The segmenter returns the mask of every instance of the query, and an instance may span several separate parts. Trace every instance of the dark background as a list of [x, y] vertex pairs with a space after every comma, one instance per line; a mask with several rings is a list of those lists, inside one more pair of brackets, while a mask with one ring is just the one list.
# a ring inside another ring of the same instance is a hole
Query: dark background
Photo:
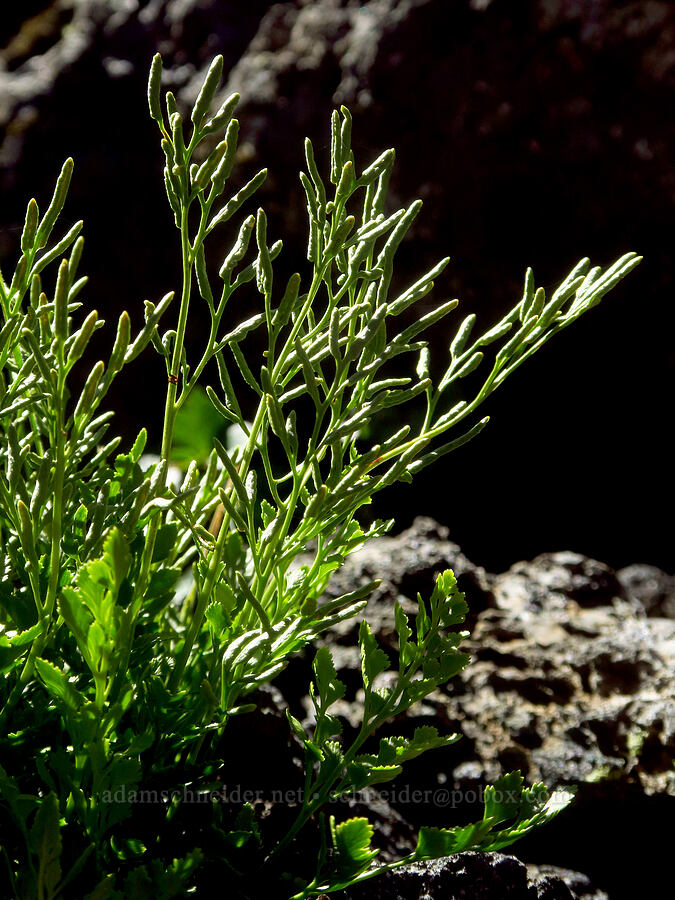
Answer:
[[[538, 283], [551, 289], [582, 255], [604, 265], [630, 249], [645, 255], [644, 263], [588, 316], [545, 348], [486, 404], [492, 423], [477, 440], [423, 473], [412, 486], [393, 489], [376, 500], [376, 513], [406, 525], [415, 514], [430, 514], [446, 525], [470, 558], [494, 570], [547, 550], [574, 549], [619, 567], [640, 560], [673, 570], [670, 528], [673, 504], [669, 400], [673, 373], [673, 232], [675, 201], [675, 9], [671, 3], [610, 0], [456, 0], [315, 0], [280, 3], [155, 0], [133, 4], [114, 0], [29, 0], [3, 5], [0, 28], [0, 259], [5, 276], [14, 263], [26, 202], [34, 194], [44, 208], [63, 159], [71, 154], [77, 163], [65, 216], [85, 219], [87, 246], [82, 267], [91, 277], [86, 299], [112, 323], [125, 307], [139, 324], [143, 298], [155, 299], [178, 285], [178, 239], [163, 195], [161, 154], [145, 101], [147, 70], [156, 49], [164, 55], [167, 85], [188, 105], [213, 54], [224, 53], [229, 90], [240, 90], [242, 135], [237, 179], [242, 181], [264, 164], [271, 174], [258, 200], [269, 212], [271, 237], [283, 235], [286, 247], [281, 269], [292, 270], [304, 259], [304, 202], [297, 180], [304, 134], [325, 152], [330, 109], [345, 102], [353, 112], [356, 159], [363, 167], [386, 146], [398, 149], [391, 204], [399, 206], [421, 195], [426, 203], [414, 231], [398, 255], [397, 285], [408, 283], [448, 253], [453, 259], [436, 289], [435, 299], [461, 298], [460, 312], [432, 342], [439, 370], [460, 314], [476, 311], [481, 326], [488, 327], [519, 298], [525, 268], [532, 264]], [[130, 438], [149, 421], [152, 445], [158, 446], [165, 385], [157, 358], [150, 352], [121, 378], [112, 399], [120, 426]], [[100, 352], [113, 340], [106, 328]]]

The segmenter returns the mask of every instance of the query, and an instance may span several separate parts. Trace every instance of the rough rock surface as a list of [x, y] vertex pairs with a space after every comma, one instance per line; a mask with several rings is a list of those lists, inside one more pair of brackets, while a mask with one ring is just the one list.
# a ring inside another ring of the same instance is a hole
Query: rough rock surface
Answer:
[[[672, 675], [675, 658], [675, 621], [645, 618], [642, 606], [625, 593], [609, 567], [572, 553], [555, 553], [518, 565], [492, 581], [496, 608], [480, 618], [471, 638], [475, 662], [467, 672], [466, 694], [458, 700], [458, 714], [471, 720], [481, 760], [498, 760], [500, 754], [522, 755], [530, 779], [583, 782], [612, 775], [622, 781], [639, 783], [646, 794], [675, 793], [675, 773], [668, 759], [675, 747], [675, 686]], [[499, 726], [494, 720], [499, 708]]]
[[[659, 437], [661, 400], [652, 385], [669, 383], [673, 305], [657, 301], [672, 289], [673, 272], [670, 236], [675, 219], [675, 120], [663, 112], [672, 108], [675, 85], [675, 7], [664, 0], [594, 0], [532, 0], [516, 5], [497, 0], [293, 0], [285, 2], [217, 0], [29, 0], [7, 6], [0, 24], [0, 257], [15, 254], [27, 198], [34, 192], [43, 203], [62, 159], [73, 154], [77, 167], [67, 214], [86, 217], [88, 242], [85, 260], [97, 306], [108, 317], [146, 297], [157, 298], [177, 284], [175, 234], [164, 200], [156, 135], [145, 110], [145, 79], [151, 56], [159, 48], [166, 61], [166, 85], [189, 103], [212, 55], [223, 52], [230, 88], [242, 90], [242, 149], [237, 177], [245, 179], [260, 162], [270, 166], [269, 183], [260, 196], [270, 214], [270, 233], [283, 234], [290, 268], [303, 255], [305, 214], [297, 179], [303, 135], [312, 134], [319, 151], [325, 149], [328, 113], [335, 102], [352, 105], [358, 158], [367, 161], [386, 146], [397, 146], [398, 160], [392, 203], [423, 197], [426, 205], [414, 232], [399, 251], [396, 277], [405, 283], [450, 251], [454, 260], [437, 288], [491, 320], [519, 295], [522, 271], [530, 262], [546, 286], [586, 252], [603, 262], [630, 248], [646, 253], [647, 261], [620, 292], [637, 300], [650, 322], [645, 342], [634, 342], [636, 305], [620, 300], [561, 341], [535, 383], [515, 383], [506, 399], [494, 398], [492, 432], [500, 454], [487, 444], [472, 454], [474, 468], [450, 490], [432, 480], [420, 480], [428, 511], [446, 519], [450, 504], [468, 537], [501, 552], [500, 566], [513, 558], [509, 529], [483, 512], [487, 500], [520, 516], [523, 533], [548, 534], [547, 546], [566, 544], [569, 533], [598, 555], [668, 560], [669, 537], [654, 523], [670, 489], [663, 482], [668, 441]], [[148, 413], [148, 398], [122, 382], [113, 398], [129, 431]], [[509, 472], [540, 467], [557, 476], [516, 506]], [[606, 423], [623, 421], [626, 398], [631, 398], [632, 434], [650, 434], [650, 441], [626, 441]], [[594, 516], [581, 516], [569, 499], [570, 489], [596, 497]], [[635, 475], [618, 493], [614, 471]], [[589, 467], [588, 460], [612, 458], [615, 465]], [[147, 391], [163, 388], [154, 368]], [[436, 347], [444, 355], [448, 335], [441, 332]], [[578, 453], [578, 434], [584, 435], [584, 453]]]
[[[481, 776], [492, 778], [505, 760], [517, 761], [529, 779], [570, 784], [608, 777], [640, 785], [645, 794], [675, 793], [675, 772], [667, 761], [675, 748], [675, 686], [671, 677], [675, 661], [675, 620], [646, 615], [638, 596], [628, 593], [610, 567], [572, 552], [545, 554], [527, 563], [518, 563], [505, 573], [493, 576], [468, 561], [443, 527], [421, 517], [403, 534], [372, 541], [345, 563], [331, 590], [345, 591], [383, 573], [383, 580], [369, 604], [367, 617], [380, 641], [394, 648], [393, 599], [413, 610], [416, 593], [429, 594], [435, 573], [452, 566], [469, 601], [471, 636], [464, 645], [472, 655], [472, 663], [460, 677], [462, 686], [426, 702], [431, 706], [442, 706], [449, 721], [459, 721], [484, 767]], [[346, 667], [354, 643], [355, 625], [346, 621], [331, 638], [338, 660]]]
[[492, 853], [465, 852], [448, 859], [412, 864], [393, 871], [346, 892], [346, 900], [447, 900], [459, 900], [463, 898], [474, 900], [608, 900], [604, 892], [595, 890], [585, 875], [552, 867], [527, 867], [514, 857]]
[[[546, 830], [548, 835], [523, 842], [540, 853], [553, 843], [561, 850], [554, 862], [589, 872], [615, 898], [628, 897], [648, 880], [657, 888], [669, 864], [662, 854], [661, 817], [675, 812], [675, 685], [672, 674], [675, 663], [675, 620], [646, 614], [639, 596], [630, 592], [607, 565], [570, 552], [546, 554], [493, 576], [472, 565], [447, 538], [447, 530], [426, 520], [419, 520], [400, 536], [373, 541], [346, 564], [339, 576], [343, 591], [382, 572], [385, 578], [366, 615], [384, 645], [394, 648], [393, 599], [410, 606], [418, 590], [428, 592], [434, 570], [456, 565], [474, 613], [472, 633], [467, 645], [473, 661], [443, 692], [437, 692], [396, 725], [396, 733], [407, 733], [420, 724], [433, 724], [445, 732], [460, 731], [465, 738], [451, 747], [407, 764], [403, 779], [422, 792], [423, 802], [413, 802], [404, 790], [387, 796], [413, 824], [454, 824], [477, 812], [480, 788], [507, 770], [519, 768], [528, 782], [543, 781], [550, 787], [578, 784], [579, 796], [570, 809]], [[344, 627], [334, 638], [334, 651], [341, 676], [352, 689], [358, 682], [358, 657], [352, 649], [356, 636]], [[631, 839], [636, 848], [617, 872], [613, 856], [602, 849], [625, 838], [625, 830], [641, 819], [650, 824], [642, 831], [632, 828]], [[359, 695], [345, 700], [339, 710], [351, 727], [358, 725]], [[649, 873], [643, 869], [639, 853], [649, 854]]]
[[667, 574], [657, 567], [643, 564], [635, 564], [617, 571], [617, 577], [627, 593], [636, 598], [643, 606], [649, 617], [663, 617], [675, 619], [675, 578]]

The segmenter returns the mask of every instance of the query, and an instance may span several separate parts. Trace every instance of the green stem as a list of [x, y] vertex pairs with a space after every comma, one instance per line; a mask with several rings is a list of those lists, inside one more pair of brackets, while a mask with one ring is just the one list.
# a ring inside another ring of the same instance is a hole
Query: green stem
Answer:
[[356, 737], [340, 762], [324, 774], [320, 774], [310, 789], [314, 799], [301, 810], [293, 824], [267, 858], [267, 862], [274, 858], [289, 845], [311, 816], [325, 804], [330, 793], [334, 788], [339, 773], [350, 764], [366, 740], [390, 717], [401, 712], [403, 708], [398, 708], [397, 704], [405, 689], [418, 670], [425, 656], [428, 642], [437, 629], [438, 623], [438, 614], [432, 611], [431, 628], [405, 672], [399, 678], [396, 688], [387, 699], [384, 705], [375, 717], [369, 720], [365, 711], [365, 719]]
[[[172, 446], [177, 410], [176, 399], [191, 293], [193, 256], [189, 239], [188, 222], [189, 204], [183, 204], [181, 218], [181, 237], [182, 283], [179, 317], [170, 370], [166, 398], [160, 459], [168, 462]], [[122, 679], [127, 667], [135, 632], [136, 623], [150, 579], [150, 572], [155, 544], [162, 516], [157, 514], [150, 520], [140, 566], [140, 573], [135, 587], [133, 600], [130, 606], [130, 632], [123, 658], [120, 663], [115, 681], [113, 692], [120, 688]]]
[[[198, 592], [197, 605], [186, 634], [185, 639], [168, 684], [169, 690], [176, 690], [190, 655], [193, 646], [202, 624], [207, 604], [213, 590], [217, 578], [225, 542], [229, 531], [229, 515], [225, 511], [216, 543], [212, 552], [206, 578], [202, 587]], [[249, 440], [243, 454], [240, 470], [240, 474], [244, 479], [256, 448], [256, 439], [266, 414], [266, 407], [262, 401], [258, 407], [257, 413], [251, 428]], [[230, 493], [234, 496], [234, 487]]]
[[161, 452], [161, 458], [168, 460], [172, 445], [177, 410], [176, 405], [176, 400], [189, 308], [191, 292], [193, 256], [188, 234], [188, 208], [185, 204], [182, 209], [181, 222], [181, 250], [183, 274], [183, 279], [178, 323], [171, 364], [169, 382], [167, 390]]
[[[319, 776], [310, 789], [313, 798], [311, 802], [304, 806], [291, 826], [271, 852], [266, 859], [266, 863], [277, 857], [294, 839], [298, 833], [306, 823], [325, 803], [336, 781], [340, 771], [350, 763], [364, 742], [378, 726], [372, 723], [368, 724], [364, 722], [357, 736], [341, 762], [336, 764], [324, 774]], [[323, 781], [323, 786], [319, 789]]]
[[301, 892], [292, 896], [289, 900], [306, 900], [313, 895], [332, 893], [358, 884], [389, 871], [414, 862], [419, 858], [414, 850], [413, 852], [402, 858], [389, 863], [384, 863], [368, 870], [351, 879], [335, 884], [328, 882], [319, 885], [317, 877]]
[[65, 369], [63, 355], [63, 341], [58, 346], [58, 370], [56, 392], [56, 417], [53, 424], [53, 444], [55, 448], [55, 466], [51, 530], [50, 569], [46, 598], [43, 605], [37, 596], [37, 608], [42, 630], [38, 637], [34, 640], [18, 681], [15, 685], [0, 715], [0, 723], [4, 722], [22, 694], [25, 686], [32, 676], [36, 659], [40, 657], [48, 641], [57, 594], [61, 569], [61, 552], [63, 505], [63, 491], [65, 476], [66, 453], [64, 424], [65, 418]]
[[[186, 666], [197, 636], [201, 628], [207, 605], [217, 579], [225, 543], [229, 530], [230, 517], [225, 511], [216, 544], [212, 553], [206, 578], [202, 587], [198, 593], [198, 601], [175, 666], [168, 683], [169, 690], [176, 690]], [[279, 378], [287, 358], [293, 350], [296, 337], [321, 285], [324, 265], [316, 270], [307, 298], [275, 365], [272, 375], [273, 382]], [[245, 479], [256, 448], [258, 435], [266, 415], [265, 399], [261, 399], [250, 432], [247, 444], [243, 452], [239, 472], [241, 479]], [[234, 486], [229, 491], [234, 500]]]
[[61, 346], [59, 371], [57, 385], [57, 419], [55, 425], [55, 453], [56, 459], [53, 494], [52, 527], [52, 535], [50, 559], [50, 575], [44, 609], [44, 618], [50, 621], [55, 602], [60, 573], [60, 561], [62, 530], [63, 504], [63, 492], [65, 472], [65, 432], [64, 428], [65, 412], [65, 374], [63, 362], [63, 350]]

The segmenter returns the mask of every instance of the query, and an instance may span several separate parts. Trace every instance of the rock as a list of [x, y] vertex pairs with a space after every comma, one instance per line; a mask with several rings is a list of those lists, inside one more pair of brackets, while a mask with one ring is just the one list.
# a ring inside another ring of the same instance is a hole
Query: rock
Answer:
[[672, 680], [675, 645], [675, 626], [670, 621], [646, 619], [641, 606], [626, 598], [619, 581], [607, 567], [572, 553], [538, 557], [530, 564], [518, 564], [492, 582], [496, 609], [480, 617], [471, 638], [476, 661], [464, 672], [468, 687], [458, 702], [457, 714], [472, 719], [471, 729], [481, 759], [495, 758], [508, 744], [513, 752], [522, 750], [530, 780], [575, 783], [603, 777], [610, 772], [619, 780], [638, 781], [647, 795], [675, 791], [675, 775], [669, 763], [659, 770], [641, 760], [659, 746], [665, 758], [675, 747], [675, 690]]
[[[275, 103], [280, 97], [297, 95], [292, 99], [301, 99], [308, 112], [312, 107], [307, 94], [303, 99], [287, 87], [304, 72], [330, 71], [334, 76], [331, 99], [335, 105], [346, 103], [360, 111], [370, 108], [374, 101], [369, 85], [374, 73], [382, 64], [380, 57], [382, 43], [408, 22], [416, 9], [430, 5], [430, 0], [382, 0], [363, 4], [343, 3], [338, 0], [321, 0], [314, 2], [301, 1], [275, 4], [261, 20], [258, 32], [245, 54], [231, 73], [229, 87], [241, 93], [246, 103]], [[321, 78], [313, 85], [306, 85], [306, 89], [315, 92], [318, 100], [323, 101], [329, 84]]]
[[551, 593], [560, 594], [573, 599], [582, 607], [604, 606], [623, 594], [619, 581], [609, 566], [576, 553], [568, 552], [560, 552], [539, 555], [530, 563], [518, 563], [511, 568], [510, 575], [515, 576], [522, 575], [527, 582], [530, 590], [536, 592], [537, 598], [530, 597], [530, 602], [546, 603]]
[[617, 572], [617, 577], [627, 595], [633, 597], [642, 604], [649, 617], [656, 617], [675, 618], [675, 578], [669, 575], [657, 567], [643, 564], [635, 564], [624, 568]]
[[[675, 659], [675, 624], [665, 619], [646, 618], [642, 605], [628, 595], [609, 566], [574, 553], [543, 554], [529, 563], [517, 563], [507, 572], [493, 577], [471, 563], [448, 538], [447, 530], [419, 518], [411, 528], [395, 537], [375, 539], [350, 558], [331, 584], [331, 592], [342, 593], [383, 573], [383, 579], [368, 606], [366, 617], [385, 648], [396, 648], [392, 600], [397, 599], [410, 613], [417, 591], [428, 597], [436, 573], [453, 566], [466, 593], [474, 624], [466, 647], [474, 658], [445, 698], [434, 694], [414, 715], [425, 719], [443, 706], [445, 723], [462, 723], [472, 761], [477, 754], [490, 778], [509, 760], [518, 764], [530, 780], [571, 784], [605, 777], [610, 771], [614, 777], [639, 782], [646, 795], [675, 790], [675, 775], [667, 757], [675, 748], [675, 690], [671, 675]], [[353, 622], [344, 622], [330, 636], [337, 662], [349, 683], [360, 666]], [[663, 768], [653, 767], [654, 754], [663, 756]], [[358, 703], [348, 718], [353, 724], [358, 716]], [[651, 760], [643, 765], [642, 752]]]
[[583, 875], [550, 867], [527, 867], [514, 857], [492, 853], [465, 852], [447, 859], [410, 864], [373, 879], [346, 891], [346, 900], [454, 900], [508, 900], [607, 900], [607, 894], [593, 889], [588, 879]]
[[[391, 726], [392, 733], [410, 734], [418, 725], [431, 724], [444, 733], [459, 731], [464, 738], [450, 747], [406, 764], [398, 791], [384, 794], [413, 824], [454, 825], [480, 815], [479, 790], [505, 771], [520, 769], [529, 783], [542, 781], [550, 787], [579, 784], [579, 798], [546, 832], [569, 834], [571, 857], [562, 850], [565, 838], [555, 841], [562, 854], [553, 861], [589, 872], [602, 883], [616, 882], [613, 897], [627, 897], [645, 881], [639, 858], [649, 852], [651, 884], [665, 876], [666, 859], [659, 856], [649, 832], [635, 832], [632, 839], [643, 849], [624, 861], [621, 878], [617, 878], [610, 854], [584, 852], [584, 843], [573, 840], [574, 831], [597, 832], [609, 843], [620, 840], [621, 829], [644, 818], [656, 822], [674, 809], [675, 777], [672, 761], [675, 751], [675, 623], [670, 619], [646, 616], [643, 606], [608, 566], [574, 553], [545, 554], [494, 577], [471, 563], [447, 539], [447, 533], [424, 520], [397, 537], [374, 540], [345, 564], [340, 573], [340, 590], [347, 590], [382, 571], [386, 575], [373, 607], [372, 626], [382, 645], [393, 648], [393, 597], [413, 609], [417, 590], [428, 595], [432, 573], [457, 562], [480, 588], [471, 637], [466, 643], [473, 661], [443, 692], [437, 691]], [[361, 695], [353, 692], [358, 681], [359, 658], [351, 648], [346, 624], [332, 639], [340, 676], [353, 688], [338, 710], [352, 729], [358, 727]], [[424, 802], [411, 801], [404, 790], [406, 783], [423, 792]], [[544, 853], [552, 837], [541, 836]], [[405, 577], [407, 567], [422, 578]], [[467, 598], [471, 609], [473, 599], [470, 586]]]
[[540, 900], [554, 900], [552, 898], [565, 896], [561, 881], [568, 888], [571, 896], [583, 900], [608, 900], [607, 894], [603, 891], [595, 889], [586, 875], [573, 871], [554, 866], [527, 864], [528, 875], [537, 889], [537, 895]]

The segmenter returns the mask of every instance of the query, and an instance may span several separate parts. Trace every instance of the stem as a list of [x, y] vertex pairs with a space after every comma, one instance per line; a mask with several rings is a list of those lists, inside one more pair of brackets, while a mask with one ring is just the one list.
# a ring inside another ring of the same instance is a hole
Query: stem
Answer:
[[[170, 374], [166, 398], [160, 459], [168, 461], [172, 445], [177, 411], [176, 399], [191, 293], [193, 259], [188, 230], [188, 218], [189, 204], [183, 203], [181, 215], [181, 238], [182, 284], [179, 317], [170, 370]], [[135, 587], [133, 600], [130, 606], [130, 630], [126, 648], [115, 679], [115, 688], [121, 687], [121, 679], [126, 671], [135, 633], [136, 622], [150, 578], [150, 571], [155, 543], [162, 515], [156, 514], [150, 521], [141, 560], [139, 577]]]
[[[208, 600], [213, 590], [217, 577], [225, 541], [229, 531], [229, 515], [225, 511], [220, 528], [216, 544], [212, 552], [208, 572], [203, 586], [198, 593], [198, 601], [183, 644], [168, 684], [169, 690], [176, 690], [181, 678], [193, 646], [202, 624]], [[240, 474], [244, 479], [256, 448], [256, 439], [266, 413], [265, 404], [261, 401], [258, 407], [255, 419], [252, 425], [249, 440], [243, 454], [240, 470]], [[234, 495], [234, 486], [230, 491]]]
[[[0, 272], [0, 305], [5, 323], [9, 320], [10, 316], [18, 311], [30, 283], [36, 251], [34, 249], [26, 254], [27, 261], [25, 285], [20, 284], [18, 290], [19, 300], [12, 306], [10, 302], [9, 287], [5, 285], [4, 280]], [[44, 452], [40, 435], [40, 430], [38, 426], [38, 420], [35, 412], [32, 408], [29, 412], [29, 418], [32, 428], [36, 452], [41, 456]], [[19, 347], [15, 345], [12, 351], [12, 355], [17, 368], [20, 369], [23, 361]]]
[[181, 221], [181, 250], [183, 274], [183, 278], [180, 307], [176, 338], [174, 344], [165, 408], [164, 423], [161, 452], [161, 458], [168, 460], [171, 449], [177, 411], [176, 406], [176, 397], [185, 337], [191, 292], [193, 256], [188, 234], [188, 208], [185, 204], [182, 208]]
[[[318, 794], [311, 802], [301, 810], [293, 824], [267, 858], [267, 863], [289, 845], [301, 829], [316, 811], [324, 805], [330, 793], [334, 788], [337, 777], [352, 761], [364, 743], [388, 718], [403, 711], [397, 704], [405, 689], [418, 670], [424, 658], [429, 640], [438, 630], [438, 611], [432, 610], [429, 632], [423, 640], [415, 656], [410, 662], [405, 672], [399, 677], [396, 688], [392, 692], [381, 709], [374, 718], [364, 720], [358, 734], [340, 762], [324, 774], [320, 774], [309, 790], [313, 794]], [[345, 783], [343, 778], [339, 788]], [[322, 781], [324, 785], [318, 790]]]
[[60, 350], [59, 371], [57, 385], [57, 419], [55, 425], [55, 440], [56, 460], [53, 495], [52, 530], [52, 536], [50, 560], [50, 575], [44, 609], [44, 619], [51, 619], [52, 612], [54, 607], [60, 574], [60, 548], [62, 533], [63, 499], [63, 492], [65, 469], [64, 421], [65, 415], [64, 405], [65, 377], [63, 361], [63, 346]]
[[349, 764], [365, 741], [381, 723], [381, 716], [379, 716], [371, 723], [363, 723], [357, 736], [341, 762], [326, 772], [323, 777], [319, 773], [319, 777], [310, 790], [312, 794], [316, 793], [321, 781], [325, 784], [315, 798], [306, 806], [300, 812], [292, 825], [280, 841], [267, 857], [266, 862], [274, 858], [291, 843], [297, 834], [315, 812], [323, 806], [337, 779], [339, 772]]
[[310, 897], [319, 894], [332, 893], [361, 883], [372, 878], [414, 862], [418, 860], [417, 853], [414, 851], [406, 856], [389, 863], [378, 864], [376, 868], [371, 868], [348, 880], [337, 884], [326, 882], [319, 884], [317, 877], [299, 893], [292, 896], [289, 900], [306, 900]]
[[41, 656], [48, 639], [58, 589], [60, 573], [63, 507], [63, 495], [66, 455], [64, 422], [65, 418], [65, 370], [62, 340], [58, 347], [58, 371], [55, 400], [56, 404], [56, 417], [54, 423], [53, 439], [56, 461], [54, 478], [51, 532], [50, 567], [48, 586], [44, 605], [36, 596], [38, 613], [42, 626], [42, 631], [33, 642], [27, 659], [19, 677], [0, 715], [0, 723], [4, 722], [23, 692], [24, 687], [32, 676], [36, 659]]
[[[224, 546], [229, 530], [230, 517], [225, 511], [216, 544], [213, 550], [205, 582], [198, 594], [198, 601], [183, 644], [168, 684], [169, 690], [176, 690], [186, 666], [193, 646], [202, 624], [209, 598], [216, 583]], [[316, 269], [307, 298], [275, 365], [271, 376], [273, 381], [279, 378], [286, 360], [292, 351], [296, 337], [320, 287], [325, 266]], [[262, 397], [243, 453], [239, 473], [244, 481], [257, 445], [257, 437], [266, 415], [266, 407]], [[235, 490], [232, 485], [230, 493], [233, 498]]]

